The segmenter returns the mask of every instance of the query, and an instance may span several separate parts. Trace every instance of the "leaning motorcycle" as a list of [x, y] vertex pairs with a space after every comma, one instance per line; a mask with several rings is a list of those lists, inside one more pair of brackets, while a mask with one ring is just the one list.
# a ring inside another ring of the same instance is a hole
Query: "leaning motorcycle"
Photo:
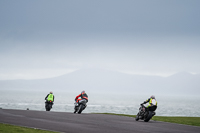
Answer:
[[139, 109], [139, 111], [135, 119], [137, 121], [140, 119], [145, 121], [146, 122], [147, 122], [156, 114], [155, 111], [157, 108], [157, 106], [155, 105], [149, 106], [148, 109], [145, 109], [145, 107], [142, 103]]
[[75, 101], [74, 106], [74, 113], [78, 112], [76, 113], [81, 114], [82, 111], [87, 107], [86, 103], [87, 103], [86, 99], [77, 99], [79, 100]]
[[46, 111], [50, 111], [53, 105], [53, 101], [49, 100], [51, 101], [46, 101], [45, 104]]

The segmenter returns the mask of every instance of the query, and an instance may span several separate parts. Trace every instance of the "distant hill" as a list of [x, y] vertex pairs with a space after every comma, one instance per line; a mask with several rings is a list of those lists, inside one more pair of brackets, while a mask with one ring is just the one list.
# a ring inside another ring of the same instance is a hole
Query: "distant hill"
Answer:
[[176, 95], [183, 94], [187, 94], [191, 95], [200, 94], [200, 75], [195, 75], [188, 73], [182, 72], [184, 73], [178, 73], [174, 75], [167, 77], [154, 76], [136, 75], [131, 75], [113, 71], [97, 69], [83, 69], [68, 74], [57, 77], [45, 79], [29, 80], [0, 80], [0, 90], [10, 89], [14, 89], [38, 90], [56, 90], [75, 91], [86, 90], [92, 92], [101, 92], [110, 93], [114, 92], [125, 93], [147, 93], [152, 92], [152, 94], [178, 94]]

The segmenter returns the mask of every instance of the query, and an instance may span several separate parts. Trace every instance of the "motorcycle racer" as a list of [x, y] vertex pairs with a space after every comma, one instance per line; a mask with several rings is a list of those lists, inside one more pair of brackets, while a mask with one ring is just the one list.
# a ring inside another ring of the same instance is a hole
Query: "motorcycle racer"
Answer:
[[152, 95], [152, 96], [142, 103], [143, 104], [149, 103], [149, 104], [145, 109], [145, 111], [148, 111], [149, 107], [151, 107], [155, 105], [157, 108], [157, 102], [154, 95]]
[[[76, 95], [75, 101], [77, 102], [83, 99], [85, 99], [88, 103], [88, 96], [85, 92], [84, 89], [81, 93], [81, 95], [80, 93], [77, 97]], [[81, 97], [81, 99], [77, 99], [80, 97]]]
[[[87, 106], [87, 104], [86, 104], [88, 101], [88, 95], [84, 92], [86, 91], [82, 91], [81, 94], [80, 93], [77, 97], [76, 95], [74, 106], [75, 104], [74, 109], [74, 113], [78, 112], [79, 115]], [[77, 99], [80, 97], [81, 97], [81, 99]]]

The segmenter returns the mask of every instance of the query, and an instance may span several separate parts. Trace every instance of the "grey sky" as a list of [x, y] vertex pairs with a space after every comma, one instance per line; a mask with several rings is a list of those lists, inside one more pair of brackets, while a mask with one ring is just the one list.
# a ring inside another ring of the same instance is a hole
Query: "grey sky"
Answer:
[[0, 5], [0, 79], [16, 79], [20, 78], [24, 79], [43, 78], [61, 75], [82, 68], [99, 68], [111, 70], [115, 70], [132, 74], [145, 74], [166, 76], [177, 72], [184, 71], [195, 73], [200, 73], [200, 15], [199, 0], [168, 0], [164, 1], [156, 0], [146, 0], [138, 1], [128, 0], [124, 1], [120, 0], [100, 0], [102, 1], [86, 0], [67, 1], [63, 0], [58, 1], [46, 0], [41, 1], [37, 0], [33, 1], [18, 0], [20, 1], [10, 0], [1, 0]]

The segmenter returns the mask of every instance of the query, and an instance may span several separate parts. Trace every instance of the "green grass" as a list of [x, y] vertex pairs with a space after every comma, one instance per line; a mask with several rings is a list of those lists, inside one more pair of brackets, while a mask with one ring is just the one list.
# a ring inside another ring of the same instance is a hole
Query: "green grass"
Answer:
[[[186, 125], [199, 126], [200, 126], [200, 117], [177, 117], [161, 116], [154, 116], [152, 119], [152, 120], [159, 121], [174, 123], [182, 124]], [[106, 113], [101, 113], [103, 114], [116, 115], [123, 116], [134, 117], [135, 119], [136, 115], [130, 115], [122, 114]]]
[[0, 133], [57, 133], [55, 132], [49, 131], [37, 129], [23, 127], [6, 124], [4, 124], [0, 123]]
[[166, 122], [175, 123], [189, 125], [196, 126], [200, 126], [200, 117], [168, 117], [164, 116], [166, 117], [162, 116], [154, 116], [152, 120], [158, 121], [162, 121]]

